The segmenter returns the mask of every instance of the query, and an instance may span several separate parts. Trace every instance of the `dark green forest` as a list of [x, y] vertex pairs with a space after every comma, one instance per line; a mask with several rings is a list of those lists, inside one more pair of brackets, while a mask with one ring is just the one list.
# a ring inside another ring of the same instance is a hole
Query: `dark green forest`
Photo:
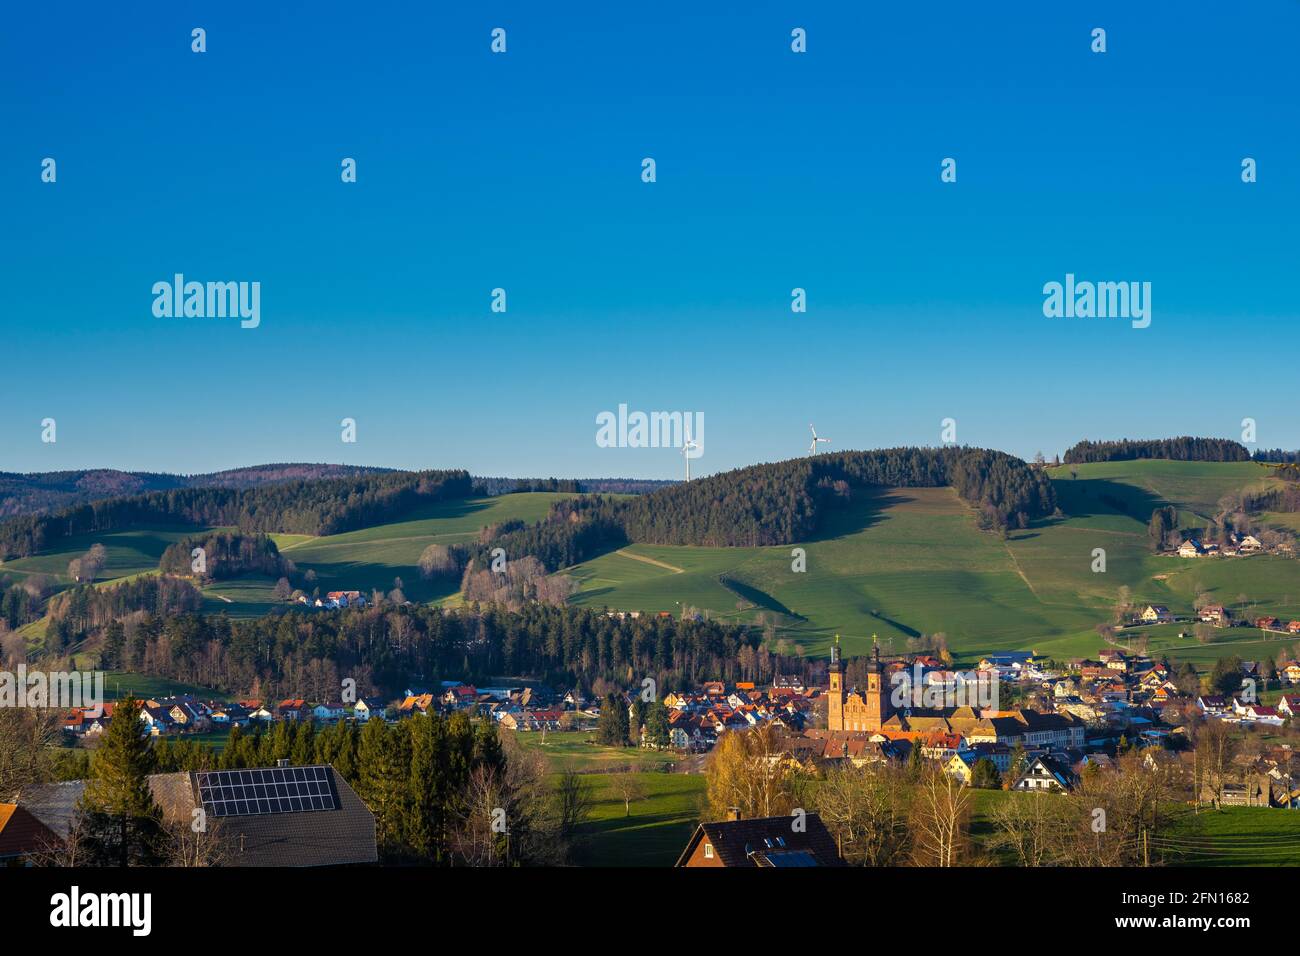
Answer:
[[1216, 438], [1180, 437], [1165, 439], [1141, 440], [1124, 439], [1113, 441], [1080, 441], [1065, 452], [1063, 462], [1069, 464], [1146, 459], [1162, 459], [1180, 461], [1211, 461], [1230, 462], [1251, 460], [1251, 455], [1243, 445], [1233, 440]]
[[396, 518], [422, 503], [465, 497], [472, 492], [470, 475], [464, 471], [395, 472], [333, 479], [293, 481], [247, 488], [185, 488], [91, 502], [44, 515], [25, 516], [0, 524], [0, 558], [25, 557], [56, 546], [62, 539], [82, 534], [120, 530], [142, 525], [235, 526], [244, 531], [276, 532], [319, 535], [334, 534], [378, 524]]

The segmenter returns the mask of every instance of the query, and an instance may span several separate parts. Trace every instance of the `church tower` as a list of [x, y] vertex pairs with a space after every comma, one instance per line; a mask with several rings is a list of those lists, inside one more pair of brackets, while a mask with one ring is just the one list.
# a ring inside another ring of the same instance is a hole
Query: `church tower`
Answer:
[[877, 644], [873, 649], [873, 656], [867, 665], [866, 690], [864, 696], [866, 724], [872, 730], [880, 729], [891, 714], [890, 698], [879, 656], [879, 648]]
[[844, 731], [844, 705], [843, 666], [840, 659], [839, 638], [838, 633], [831, 648], [831, 659], [829, 667], [829, 675], [830, 687], [828, 697], [827, 728], [831, 731]]

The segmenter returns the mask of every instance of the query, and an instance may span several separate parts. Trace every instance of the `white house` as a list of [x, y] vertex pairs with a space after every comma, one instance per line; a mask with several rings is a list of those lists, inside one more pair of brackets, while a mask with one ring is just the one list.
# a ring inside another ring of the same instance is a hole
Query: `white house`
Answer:
[[338, 703], [334, 703], [323, 702], [315, 705], [312, 709], [311, 714], [314, 719], [321, 722], [333, 722], [339, 720], [345, 715], [345, 710], [342, 704]]
[[354, 707], [354, 715], [359, 722], [365, 722], [374, 717], [383, 717], [387, 708], [383, 700], [376, 697], [367, 697], [359, 700]]
[[1173, 621], [1173, 616], [1168, 607], [1161, 605], [1149, 605], [1142, 611], [1141, 618], [1144, 622], [1151, 623], [1165, 623]]

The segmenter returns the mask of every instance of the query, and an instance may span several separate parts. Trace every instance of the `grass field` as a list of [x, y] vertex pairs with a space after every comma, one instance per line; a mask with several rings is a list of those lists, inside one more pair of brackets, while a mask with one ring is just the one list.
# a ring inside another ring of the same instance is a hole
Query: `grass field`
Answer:
[[530, 524], [544, 518], [553, 501], [570, 496], [556, 493], [525, 493], [436, 503], [423, 507], [400, 521], [328, 537], [287, 536], [280, 550], [303, 571], [315, 570], [321, 591], [355, 589], [367, 593], [376, 588], [386, 592], [393, 588], [395, 578], [401, 577], [407, 598], [422, 602], [446, 598], [458, 589], [457, 582], [423, 582], [418, 571], [419, 556], [428, 545], [436, 543], [445, 545], [473, 540], [482, 527], [516, 518]]
[[647, 867], [672, 867], [699, 822], [706, 778], [698, 774], [660, 773], [634, 773], [645, 796], [631, 802], [629, 814], [622, 799], [615, 792], [611, 774], [589, 774], [593, 789], [594, 804], [590, 822], [580, 829], [573, 855], [575, 864], [586, 866]]
[[[1152, 509], [1172, 502], [1189, 528], [1202, 525], [1225, 493], [1277, 481], [1255, 463], [1202, 463], [1143, 461], [1090, 464], [1053, 469], [1054, 483], [1067, 518], [1043, 521], [1003, 538], [976, 530], [973, 512], [949, 489], [892, 489], [872, 495], [858, 491], [850, 508], [830, 515], [817, 539], [800, 544], [807, 554], [807, 571], [794, 573], [790, 547], [726, 549], [633, 545], [569, 569], [581, 586], [576, 603], [629, 610], [677, 612], [683, 605], [700, 609], [719, 619], [752, 621], [764, 611], [790, 647], [821, 655], [838, 632], [848, 655], [867, 652], [875, 635], [886, 649], [900, 650], [909, 636], [942, 632], [959, 659], [967, 660], [993, 650], [1028, 649], [1063, 658], [1096, 653], [1095, 625], [1109, 620], [1121, 587], [1129, 588], [1134, 603], [1162, 603], [1187, 614], [1200, 593], [1231, 606], [1245, 600], [1255, 614], [1272, 613], [1284, 619], [1300, 617], [1300, 561], [1268, 556], [1219, 560], [1166, 558], [1150, 553], [1146, 528]], [[1276, 642], [1248, 629], [1224, 630], [1206, 645], [1151, 630], [1151, 651], [1179, 652], [1198, 662], [1233, 653], [1258, 657]], [[1097, 548], [1105, 551], [1106, 571], [1093, 571]]]
[[105, 675], [105, 697], [110, 700], [117, 700], [130, 696], [138, 699], [155, 698], [177, 695], [190, 694], [204, 700], [226, 700], [230, 697], [209, 688], [168, 679], [149, 676], [127, 671], [108, 671]]
[[1162, 850], [1171, 856], [1175, 865], [1225, 867], [1300, 866], [1300, 812], [1264, 807], [1228, 807], [1221, 811], [1203, 809], [1198, 814], [1185, 807], [1178, 807], [1175, 824], [1158, 841]]
[[275, 599], [273, 592], [276, 581], [270, 578], [253, 576], [216, 582], [202, 589], [204, 600], [202, 608], [204, 613], [225, 613], [232, 617], [257, 617], [265, 614], [275, 607], [288, 607], [288, 603]]
[[76, 536], [62, 543], [58, 549], [33, 556], [0, 563], [0, 575], [9, 574], [19, 579], [31, 574], [49, 574], [61, 587], [73, 583], [67, 574], [68, 563], [82, 556], [96, 542], [106, 548], [106, 564], [98, 580], [106, 582], [157, 570], [162, 554], [168, 546], [186, 536], [201, 533], [193, 528], [145, 527], [126, 531]]
[[631, 748], [610, 747], [590, 742], [593, 735], [579, 731], [575, 732], [551, 732], [544, 735], [539, 732], [518, 732], [513, 738], [522, 748], [542, 754], [547, 760], [552, 770], [559, 772], [573, 770], [585, 773], [606, 771], [631, 767], [654, 771], [677, 762], [680, 758], [674, 754]]

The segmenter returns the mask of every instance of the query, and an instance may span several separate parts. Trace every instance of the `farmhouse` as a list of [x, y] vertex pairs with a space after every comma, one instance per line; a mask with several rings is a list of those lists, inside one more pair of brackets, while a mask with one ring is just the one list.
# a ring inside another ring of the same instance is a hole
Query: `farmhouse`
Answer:
[[1201, 622], [1213, 624], [1217, 626], [1224, 626], [1230, 623], [1230, 613], [1224, 606], [1215, 604], [1216, 605], [1207, 605], [1198, 611], [1198, 617]]
[[1199, 557], [1203, 552], [1202, 546], [1199, 540], [1192, 538], [1184, 541], [1178, 549], [1178, 556], [1186, 558], [1192, 558]]
[[1141, 621], [1148, 623], [1166, 623], [1173, 621], [1173, 616], [1168, 607], [1161, 605], [1148, 605], [1143, 611], [1141, 615]]

